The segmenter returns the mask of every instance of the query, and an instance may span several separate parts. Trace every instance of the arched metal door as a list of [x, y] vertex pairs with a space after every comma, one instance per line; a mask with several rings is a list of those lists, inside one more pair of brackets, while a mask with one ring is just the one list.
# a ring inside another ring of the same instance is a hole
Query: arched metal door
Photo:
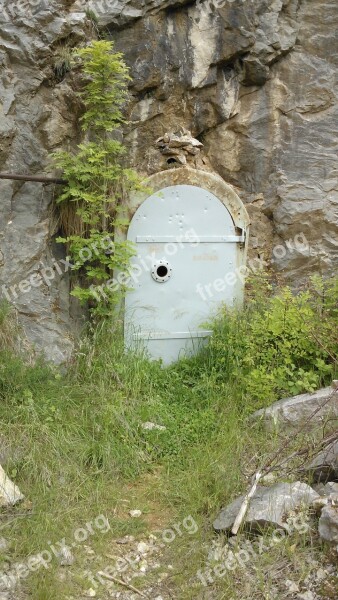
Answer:
[[175, 361], [182, 355], [196, 350], [202, 339], [208, 337], [211, 332], [202, 327], [223, 301], [230, 305], [235, 301], [236, 286], [219, 283], [228, 273], [233, 273], [238, 265], [237, 256], [238, 243], [245, 241], [236, 231], [231, 215], [219, 199], [207, 190], [191, 185], [173, 185], [153, 194], [144, 201], [133, 216], [128, 232], [128, 239], [136, 245], [137, 254], [132, 261], [132, 291], [128, 292], [125, 303], [125, 338], [127, 347], [145, 347], [152, 359], [162, 358], [165, 364]]

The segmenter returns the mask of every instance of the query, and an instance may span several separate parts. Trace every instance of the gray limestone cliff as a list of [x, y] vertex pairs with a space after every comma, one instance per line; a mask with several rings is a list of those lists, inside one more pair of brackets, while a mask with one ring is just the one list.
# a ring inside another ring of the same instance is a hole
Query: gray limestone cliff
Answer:
[[[278, 275], [297, 285], [312, 273], [330, 274], [336, 271], [338, 262], [338, 101], [337, 97], [338, 61], [338, 5], [336, 0], [94, 0], [84, 1], [0, 0], [2, 9], [0, 16], [0, 171], [35, 174], [46, 172], [49, 154], [58, 147], [67, 148], [78, 140], [77, 118], [80, 109], [72, 75], [63, 66], [68, 48], [88, 39], [100, 28], [124, 52], [132, 74], [131, 97], [127, 110], [129, 122], [124, 135], [130, 150], [130, 163], [144, 175], [169, 167], [153, 143], [166, 132], [182, 126], [204, 144], [199, 167], [216, 172], [235, 188], [247, 207], [251, 218], [251, 255], [264, 256]], [[64, 362], [71, 352], [78, 311], [69, 296], [69, 274], [62, 260], [64, 249], [53, 241], [59, 229], [57, 214], [53, 207], [54, 188], [43, 184], [0, 181], [0, 289], [14, 304], [28, 339], [54, 362]], [[38, 273], [45, 275], [41, 284], [28, 290], [19, 283]], [[307, 242], [300, 245], [293, 242], [300, 233]]]

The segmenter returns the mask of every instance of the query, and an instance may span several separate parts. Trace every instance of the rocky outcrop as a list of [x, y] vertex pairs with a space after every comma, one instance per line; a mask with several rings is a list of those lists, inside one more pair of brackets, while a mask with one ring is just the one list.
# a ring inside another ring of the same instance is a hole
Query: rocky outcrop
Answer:
[[[283, 529], [287, 529], [287, 516], [289, 512], [304, 506], [308, 507], [319, 496], [311, 487], [304, 483], [300, 482], [293, 483], [278, 483], [269, 487], [259, 486], [250, 502], [249, 507], [245, 516], [244, 524], [247, 529], [258, 530], [262, 530], [269, 527], [277, 527]], [[215, 520], [213, 526], [217, 532], [230, 530], [234, 523], [243, 502], [245, 496], [241, 496], [235, 500], [229, 505], [223, 509]]]
[[[62, 66], [61, 51], [70, 39], [72, 43], [84, 41], [86, 34], [84, 29], [87, 20], [84, 13], [67, 13], [66, 2], [28, 2], [5, 2], [0, 18], [0, 171], [23, 174], [40, 174], [46, 172], [50, 153], [61, 145], [65, 146], [77, 137], [76, 117], [79, 103], [70, 82], [58, 81], [58, 65]], [[4, 181], [0, 183], [0, 296], [13, 304], [18, 312], [20, 323], [30, 342], [32, 350], [44, 350], [47, 358], [57, 363], [67, 360], [73, 347], [72, 338], [74, 323], [69, 293], [69, 267], [65, 262], [64, 248], [52, 241], [58, 230], [58, 223], [52, 209], [55, 188], [38, 183]]]
[[[245, 203], [252, 219], [251, 236], [251, 254], [265, 256], [267, 262], [281, 276], [299, 286], [310, 272], [334, 273], [338, 260], [338, 182], [335, 161], [337, 138], [335, 124], [338, 114], [338, 104], [335, 89], [338, 55], [335, 42], [335, 32], [338, 21], [338, 7], [335, 0], [282, 0], [245, 2], [241, 0], [159, 1], [119, 3], [127, 7], [138, 6], [139, 15], [126, 21], [123, 10], [110, 21], [106, 16], [105, 24], [120, 50], [125, 52], [133, 80], [132, 90], [133, 96], [129, 112], [131, 123], [127, 136], [134, 166], [147, 174], [164, 168], [152, 146], [152, 140], [171, 130], [173, 123], [189, 129], [204, 145], [204, 153], [213, 169], [234, 186]], [[308, 242], [303, 248], [288, 248], [287, 242], [302, 232]], [[91, 6], [99, 11], [100, 2], [91, 1]], [[271, 252], [276, 244], [279, 251]]]
[[328, 420], [332, 419], [333, 421], [338, 419], [338, 390], [334, 387], [327, 387], [312, 393], [307, 393], [280, 400], [268, 407], [257, 411], [251, 416], [251, 419], [261, 421], [267, 428], [271, 430], [275, 428], [292, 429], [298, 428], [302, 425], [308, 428], [318, 427], [319, 424], [325, 424]]
[[189, 131], [182, 129], [183, 130], [173, 133], [166, 133], [156, 141], [155, 146], [165, 158], [166, 164], [167, 166], [171, 167], [176, 164], [177, 166], [189, 164], [196, 168], [203, 166], [203, 160], [202, 162], [198, 160], [200, 151], [203, 144], [196, 139], [192, 137]]
[[[338, 23], [338, 6], [335, 0], [148, 0], [4, 0], [0, 20], [0, 170], [34, 174], [45, 172], [51, 150], [71, 145], [79, 137], [76, 123], [79, 107], [72, 74], [68, 72], [68, 48], [91, 37], [101, 28], [124, 54], [131, 69], [131, 100], [126, 109], [130, 121], [125, 132], [125, 140], [130, 148], [130, 163], [145, 175], [163, 170], [166, 158], [154, 146], [154, 141], [177, 127], [188, 129], [203, 145], [204, 168], [216, 172], [232, 185], [245, 203], [251, 217], [251, 255], [262, 255], [279, 276], [299, 286], [309, 273], [334, 273], [338, 262], [338, 177], [336, 163], [338, 103], [336, 93], [338, 53], [335, 36]], [[64, 249], [51, 242], [59, 227], [51, 212], [54, 189], [38, 184], [1, 181], [0, 266], [0, 286], [15, 287], [7, 296], [17, 309], [29, 340], [56, 362], [63, 362], [71, 352], [74, 308], [69, 299], [69, 281], [62, 262]], [[48, 268], [54, 270], [54, 278], [29, 287], [26, 280]], [[297, 246], [287, 243], [301, 233], [309, 243]]]

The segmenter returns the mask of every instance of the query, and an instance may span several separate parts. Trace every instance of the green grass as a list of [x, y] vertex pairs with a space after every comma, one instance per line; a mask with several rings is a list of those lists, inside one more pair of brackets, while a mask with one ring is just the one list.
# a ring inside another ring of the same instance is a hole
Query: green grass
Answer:
[[[331, 282], [330, 292], [324, 302], [314, 290], [305, 297], [294, 299], [286, 292], [274, 299], [254, 297], [243, 313], [232, 315], [226, 312], [214, 324], [214, 335], [208, 347], [195, 357], [183, 360], [167, 368], [148, 361], [141, 355], [124, 354], [121, 327], [105, 321], [87, 332], [66, 375], [40, 361], [33, 365], [26, 364], [6, 346], [10, 313], [4, 306], [0, 311], [0, 395], [1, 436], [9, 447], [5, 468], [21, 489], [30, 503], [1, 514], [1, 535], [10, 540], [9, 559], [15, 562], [48, 548], [47, 542], [73, 538], [74, 530], [102, 513], [109, 518], [113, 537], [132, 533], [137, 536], [150, 528], [148, 520], [154, 510], [167, 514], [167, 525], [192, 514], [200, 528], [195, 540], [183, 538], [174, 552], [184, 565], [188, 556], [185, 572], [195, 573], [204, 557], [202, 547], [213, 539], [212, 521], [219, 508], [247, 488], [249, 478], [281, 442], [274, 432], [268, 434], [258, 426], [248, 425], [247, 417], [254, 410], [287, 393], [284, 366], [298, 373], [289, 379], [298, 383], [299, 391], [305, 391], [311, 383], [307, 375], [313, 373], [319, 385], [328, 383], [335, 374], [337, 307]], [[30, 576], [24, 584], [35, 600], [64, 598], [79, 588], [78, 575], [71, 581], [59, 582], [56, 560], [50, 569]], [[100, 556], [108, 542], [106, 536], [96, 535], [89, 540]], [[165, 426], [165, 431], [145, 431], [141, 426], [146, 420]], [[140, 520], [129, 519], [127, 513], [130, 508], [141, 508], [145, 516]], [[256, 372], [269, 372], [274, 377], [259, 379]], [[178, 573], [173, 579], [177, 586], [184, 586]], [[294, 439], [290, 452], [301, 443]], [[192, 598], [187, 590], [180, 598]], [[299, 378], [300, 368], [306, 374]]]

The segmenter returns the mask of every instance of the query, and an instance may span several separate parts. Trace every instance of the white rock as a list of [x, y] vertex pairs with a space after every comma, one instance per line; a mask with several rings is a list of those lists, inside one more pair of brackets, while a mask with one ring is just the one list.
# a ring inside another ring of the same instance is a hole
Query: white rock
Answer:
[[0, 507], [12, 506], [24, 499], [24, 495], [20, 491], [18, 487], [12, 482], [6, 474], [1, 465], [0, 466]]
[[299, 594], [296, 596], [301, 600], [315, 600], [315, 598], [314, 594], [310, 591], [306, 591], [306, 592]]
[[134, 510], [130, 510], [129, 513], [130, 517], [134, 518], [138, 518], [142, 515], [142, 511], [138, 509], [132, 509]]
[[[302, 394], [277, 401], [267, 408], [261, 409], [253, 414], [251, 419], [262, 421], [268, 429], [273, 429], [277, 425], [283, 428], [296, 428], [307, 420], [318, 408], [318, 412], [310, 419], [309, 427], [315, 426], [331, 417], [338, 417], [338, 409], [337, 394], [333, 395], [334, 391], [333, 387], [327, 387], [312, 393]], [[330, 401], [323, 405], [330, 397]]]
[[96, 591], [92, 588], [91, 588], [87, 590], [86, 595], [88, 597], [96, 597]]
[[338, 509], [337, 507], [326, 505], [322, 510], [319, 522], [318, 528], [320, 537], [326, 541], [338, 544]]
[[143, 555], [149, 552], [150, 548], [148, 544], [144, 542], [140, 542], [137, 546], [137, 551], [141, 554]]
[[[303, 470], [311, 475], [314, 480], [318, 482], [338, 478], [338, 440], [330, 443], [319, 452], [310, 463], [305, 466]], [[336, 402], [337, 408], [338, 406], [338, 402]], [[326, 491], [324, 495], [328, 495]]]
[[156, 424], [152, 422], [145, 422], [141, 424], [142, 429], [147, 430], [162, 430], [160, 431], [166, 430], [166, 427], [161, 425]]
[[[300, 482], [292, 483], [278, 483], [268, 487], [258, 486], [256, 491], [250, 502], [245, 518], [244, 522], [249, 529], [255, 530], [273, 526], [287, 529], [285, 521], [285, 516], [290, 515], [291, 511], [297, 510], [303, 506], [310, 506], [315, 499], [319, 497], [317, 493], [307, 484]], [[244, 500], [243, 495], [224, 508], [214, 522], [214, 528], [218, 531], [225, 531], [231, 529]]]
[[9, 542], [3, 537], [1, 537], [0, 540], [0, 551], [2, 551], [2, 552], [7, 550], [9, 546]]
[[142, 560], [140, 563], [139, 570], [142, 572], [140, 573], [144, 573], [148, 570], [149, 566], [146, 560]]
[[337, 494], [338, 496], [338, 482], [327, 482], [323, 487], [324, 494], [323, 495], [331, 496], [331, 494]]
[[295, 582], [290, 580], [286, 580], [285, 583], [285, 585], [289, 593], [292, 593], [299, 592], [299, 586]]
[[323, 580], [327, 577], [328, 573], [322, 568], [321, 568], [317, 570], [316, 574], [316, 578], [318, 581], [322, 581]]
[[70, 549], [68, 546], [63, 546], [58, 553], [58, 557], [61, 566], [69, 566], [73, 564], [75, 559], [75, 558]]
[[271, 472], [266, 475], [262, 477], [261, 482], [264, 484], [274, 483], [276, 478], [274, 474]]
[[314, 501], [312, 503], [313, 508], [317, 511], [321, 510], [324, 506], [328, 505], [329, 501], [330, 500], [326, 497], [321, 497], [314, 499]]

